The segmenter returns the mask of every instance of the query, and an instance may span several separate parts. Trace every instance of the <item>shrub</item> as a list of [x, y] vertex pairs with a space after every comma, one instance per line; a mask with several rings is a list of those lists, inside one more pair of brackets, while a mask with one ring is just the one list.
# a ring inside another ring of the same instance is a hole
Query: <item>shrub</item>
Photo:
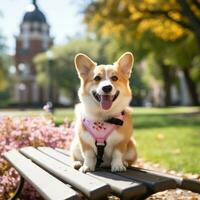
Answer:
[[[19, 180], [19, 176], [15, 169], [13, 169], [7, 161], [3, 157], [3, 153], [4, 153], [12, 149], [18, 149], [22, 147], [28, 146], [32, 146], [36, 147], [41, 146], [48, 146], [54, 148], [68, 148], [72, 138], [73, 127], [68, 123], [65, 123], [57, 127], [56, 126], [52, 119], [41, 117], [31, 118], [15, 119], [8, 117], [2, 117], [0, 120], [0, 200], [5, 200], [12, 196], [17, 184]], [[31, 200], [32, 199], [36, 200], [37, 199], [42, 199], [32, 187], [29, 184], [25, 183], [25, 186], [22, 192], [21, 199], [27, 199]]]

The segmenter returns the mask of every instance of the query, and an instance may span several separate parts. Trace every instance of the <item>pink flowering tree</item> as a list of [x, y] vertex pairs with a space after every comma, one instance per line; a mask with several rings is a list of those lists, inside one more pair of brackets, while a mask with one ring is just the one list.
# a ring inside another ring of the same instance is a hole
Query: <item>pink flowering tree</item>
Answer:
[[[8, 162], [3, 158], [3, 153], [4, 153], [12, 149], [18, 149], [25, 146], [32, 146], [36, 147], [41, 146], [47, 146], [55, 148], [68, 148], [72, 138], [72, 134], [73, 130], [69, 123], [65, 123], [62, 125], [57, 127], [52, 119], [41, 117], [35, 118], [31, 118], [15, 119], [8, 117], [2, 117], [0, 120], [0, 200], [6, 200], [12, 196], [17, 184], [19, 180], [19, 176], [16, 170], [12, 168]], [[22, 193], [21, 199], [26, 199], [33, 200], [42, 199], [34, 190], [29, 184], [25, 183], [25, 186]]]

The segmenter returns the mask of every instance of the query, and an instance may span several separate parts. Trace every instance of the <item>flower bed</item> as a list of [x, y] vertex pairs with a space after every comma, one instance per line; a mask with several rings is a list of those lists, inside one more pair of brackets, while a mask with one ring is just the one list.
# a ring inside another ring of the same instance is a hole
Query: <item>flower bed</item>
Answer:
[[[8, 151], [12, 149], [18, 149], [25, 146], [32, 146], [36, 147], [41, 146], [48, 146], [54, 148], [56, 147], [61, 148], [68, 148], [72, 138], [73, 129], [68, 122], [60, 126], [56, 127], [55, 123], [50, 119], [42, 117], [32, 118], [15, 119], [8, 117], [2, 117], [0, 120], [0, 200], [5, 200], [12, 196], [17, 184], [19, 177], [18, 173], [15, 171], [3, 157], [3, 153]], [[32, 187], [27, 183], [25, 183], [25, 186], [22, 192], [21, 199], [29, 199], [29, 200], [33, 199], [35, 200], [42, 199]]]

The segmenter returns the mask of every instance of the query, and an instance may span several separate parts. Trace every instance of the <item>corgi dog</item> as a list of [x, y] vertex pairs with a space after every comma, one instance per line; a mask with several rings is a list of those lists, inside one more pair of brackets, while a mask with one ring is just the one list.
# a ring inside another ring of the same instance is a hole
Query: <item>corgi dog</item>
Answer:
[[128, 107], [132, 97], [131, 90], [129, 84], [129, 79], [131, 75], [134, 58], [131, 52], [125, 52], [113, 65], [99, 65], [87, 56], [83, 54], [77, 54], [74, 59], [75, 65], [81, 84], [78, 92], [80, 103], [75, 106], [75, 113], [76, 117], [75, 126], [75, 136], [72, 142], [70, 152], [71, 152], [71, 156], [74, 162], [74, 168], [78, 169], [83, 172], [94, 171], [97, 164], [101, 166], [111, 167], [111, 171], [116, 172], [125, 171], [127, 167], [131, 165], [135, 161], [137, 157], [135, 140], [132, 138], [133, 132], [133, 126], [131, 120], [131, 109]]

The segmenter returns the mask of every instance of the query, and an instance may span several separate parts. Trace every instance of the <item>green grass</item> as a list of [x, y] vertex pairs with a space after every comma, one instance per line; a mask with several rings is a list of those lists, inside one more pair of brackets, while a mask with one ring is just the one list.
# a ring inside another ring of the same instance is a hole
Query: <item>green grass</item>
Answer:
[[[161, 164], [164, 167], [178, 171], [200, 173], [200, 113], [195, 113], [200, 111], [197, 107], [178, 107], [176, 108], [134, 108], [133, 118], [134, 126], [134, 132], [136, 140], [137, 140], [139, 157], [149, 161]], [[62, 124], [65, 118], [72, 120], [74, 119], [74, 114], [73, 109], [57, 109], [54, 114], [56, 124]], [[33, 116], [43, 115], [43, 112], [34, 110], [28, 110], [24, 112], [19, 111], [15, 111], [1, 110], [0, 115], [9, 115], [17, 117], [28, 116], [30, 115]]]
[[200, 173], [200, 114], [190, 114], [188, 113], [197, 111], [197, 108], [187, 109], [174, 109], [170, 108], [169, 110], [163, 109], [150, 109], [136, 110], [133, 116], [135, 131], [135, 136], [138, 144], [138, 148], [139, 156], [149, 161], [158, 163], [167, 168], [179, 171], [187, 172]]
[[74, 110], [71, 108], [67, 109], [59, 109], [55, 110], [55, 113], [54, 113], [56, 124], [58, 125], [63, 123], [64, 119], [66, 119], [70, 121], [73, 121], [74, 119]]

